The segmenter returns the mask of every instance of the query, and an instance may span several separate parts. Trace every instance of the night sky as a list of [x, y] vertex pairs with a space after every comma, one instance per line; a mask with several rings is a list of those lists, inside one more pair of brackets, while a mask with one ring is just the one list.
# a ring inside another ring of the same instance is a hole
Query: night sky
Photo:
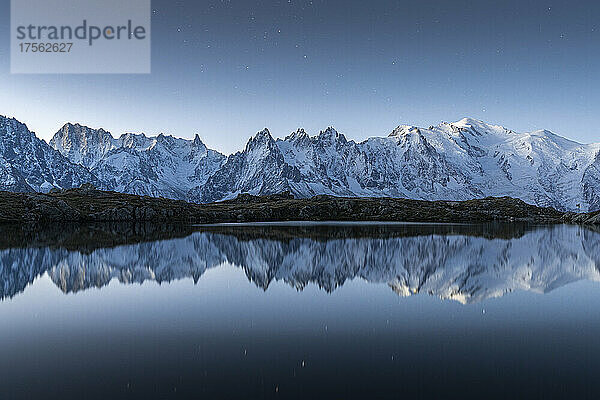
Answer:
[[267, 126], [274, 136], [283, 137], [302, 126], [311, 134], [332, 125], [352, 139], [386, 135], [397, 125], [407, 123], [428, 126], [469, 116], [523, 131], [544, 128], [582, 142], [600, 141], [598, 126], [600, 103], [600, 2], [594, 1], [377, 1], [191, 1], [153, 0], [152, 5], [152, 75], [11, 75], [9, 55], [9, 0], [0, 1], [0, 113], [23, 120], [41, 137], [47, 139], [67, 121], [105, 128], [117, 135], [127, 131], [155, 134], [162, 132], [188, 138], [198, 133], [209, 146], [228, 153], [242, 148], [248, 137]]

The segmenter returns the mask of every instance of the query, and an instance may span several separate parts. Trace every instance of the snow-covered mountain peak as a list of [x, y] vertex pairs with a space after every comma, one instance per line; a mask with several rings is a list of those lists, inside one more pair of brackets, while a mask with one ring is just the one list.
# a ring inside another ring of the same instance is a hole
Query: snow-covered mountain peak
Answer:
[[300, 128], [293, 132], [284, 139], [284, 141], [291, 142], [304, 141], [310, 138], [310, 137], [305, 131], [303, 128]]
[[[289, 190], [297, 197], [308, 197], [319, 194], [346, 196], [384, 196], [436, 200], [465, 200], [490, 196], [511, 196], [532, 204], [564, 210], [600, 210], [600, 171], [599, 145], [578, 145], [547, 132], [541, 136], [535, 133], [517, 133], [498, 125], [493, 125], [471, 118], [466, 118], [454, 123], [444, 123], [426, 128], [409, 125], [399, 125], [387, 138], [373, 137], [360, 143], [348, 140], [331, 127], [310, 138], [302, 129], [274, 142], [264, 131], [249, 141], [245, 150], [229, 157], [222, 174], [216, 174], [220, 183], [211, 180], [207, 184], [219, 186], [217, 191], [212, 188], [203, 189], [198, 199], [209, 201], [235, 197], [238, 193], [268, 194]], [[242, 178], [230, 178], [234, 175]]]
[[561, 147], [572, 149], [574, 147], [578, 147], [583, 145], [577, 142], [560, 136], [548, 130], [543, 129], [541, 130], [537, 130], [532, 132], [528, 134], [529, 137], [534, 138], [538, 138], [544, 140], [550, 141]]
[[174, 137], [174, 136], [160, 132], [159, 135], [154, 138], [157, 142], [168, 143], [169, 145], [173, 145], [175, 143], [180, 140], [185, 140], [183, 139], [179, 139]]
[[336, 129], [330, 126], [331, 127], [329, 127], [323, 131], [320, 131], [318, 136], [321, 137], [336, 137], [340, 135], [336, 130]]
[[49, 142], [50, 146], [57, 150], [64, 156], [68, 158], [73, 163], [82, 165], [88, 168], [91, 167], [104, 157], [109, 152], [119, 146], [118, 141], [113, 137], [111, 133], [101, 128], [97, 129], [92, 128], [76, 123], [66, 123], [53, 137]]
[[102, 128], [93, 128], [83, 125], [79, 123], [75, 123], [67, 122], [63, 126], [55, 135], [63, 136], [74, 135], [79, 136], [83, 138], [88, 138], [109, 136], [114, 139], [110, 133]]
[[23, 134], [27, 136], [31, 134], [26, 125], [19, 121], [14, 118], [10, 118], [5, 116], [0, 116], [0, 135]]
[[264, 128], [264, 129], [256, 133], [255, 138], [263, 138], [261, 137], [272, 139], [271, 133], [270, 132], [268, 128]]
[[420, 129], [418, 127], [411, 125], [400, 125], [394, 129], [388, 136], [389, 137], [397, 137], [406, 136], [412, 134], [419, 133]]
[[142, 133], [124, 133], [117, 140], [108, 132], [89, 128], [76, 124], [67, 124], [55, 136], [50, 144], [71, 162], [85, 167], [102, 181], [104, 187], [111, 190], [142, 195], [158, 196], [189, 200], [188, 192], [204, 183], [224, 162], [225, 156], [215, 151], [207, 149], [198, 136], [193, 140], [182, 139], [162, 133], [151, 138]]
[[510, 134], [514, 132], [502, 126], [490, 124], [483, 121], [472, 118], [466, 117], [449, 125], [460, 128], [473, 130], [475, 133], [482, 134], [505, 135]]
[[143, 133], [125, 133], [119, 137], [119, 141], [120, 147], [124, 148], [128, 148], [138, 150], [147, 150], [154, 145], [155, 141], [153, 138], [149, 138]]
[[155, 138], [155, 142], [160, 144], [170, 151], [176, 151], [176, 149], [190, 147], [193, 143], [192, 141], [180, 138], [177, 138], [171, 135], [163, 134], [165, 133], [161, 133]]
[[197, 134], [195, 134], [192, 144], [197, 147], [206, 147], [202, 141], [199, 135]]
[[346, 136], [336, 131], [336, 129], [332, 127], [329, 127], [325, 130], [320, 132], [316, 139], [319, 142], [324, 145], [331, 145], [335, 144], [337, 146], [339, 145], [344, 146], [347, 142]]
[[275, 145], [275, 141], [270, 132], [267, 128], [266, 128], [256, 133], [254, 137], [250, 138], [246, 146], [246, 151], [252, 151], [258, 148], [271, 148]]
[[[424, 128], [411, 125], [400, 125], [387, 137], [372, 137], [360, 143], [348, 140], [331, 126], [313, 137], [300, 128], [283, 139], [274, 140], [267, 128], [260, 131], [249, 140], [244, 150], [227, 157], [206, 147], [197, 134], [192, 141], [164, 135], [149, 137], [143, 134], [126, 133], [115, 140], [108, 131], [67, 123], [51, 141], [52, 149], [16, 120], [2, 117], [0, 121], [0, 187], [9, 190], [48, 190], [54, 187], [68, 188], [80, 183], [93, 182], [99, 187], [117, 191], [203, 202], [210, 202], [234, 197], [241, 193], [270, 194], [288, 191], [300, 198], [323, 194], [342, 196], [398, 197], [433, 200], [465, 200], [490, 196], [511, 196], [535, 205], [573, 211], [592, 211], [600, 209], [600, 144], [579, 144], [544, 130], [527, 133], [517, 133], [502, 127], [471, 118]], [[57, 176], [47, 168], [58, 170]]]
[[91, 183], [97, 186], [101, 186], [100, 181], [84, 167], [72, 164], [68, 160], [29, 130], [26, 125], [13, 118], [0, 117], [0, 190], [19, 191], [25, 192], [32, 191], [46, 192], [54, 188], [64, 188], [77, 187], [84, 183]]
[[465, 127], [466, 126], [473, 126], [486, 125], [484, 126], [490, 125], [484, 122], [484, 121], [469, 117], [465, 117], [458, 121], [453, 123], [453, 125]]

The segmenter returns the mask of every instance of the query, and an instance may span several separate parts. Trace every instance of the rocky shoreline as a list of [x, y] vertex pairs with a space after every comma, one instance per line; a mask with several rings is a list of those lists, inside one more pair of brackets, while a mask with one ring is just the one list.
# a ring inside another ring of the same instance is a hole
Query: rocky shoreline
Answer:
[[0, 223], [88, 222], [143, 222], [205, 224], [243, 222], [303, 221], [379, 221], [468, 223], [491, 222], [558, 223], [600, 224], [600, 212], [579, 214], [560, 212], [551, 208], [540, 208], [509, 197], [481, 199], [457, 202], [451, 201], [426, 201], [390, 198], [348, 198], [329, 196], [318, 196], [307, 199], [295, 199], [288, 193], [266, 196], [255, 196], [243, 194], [232, 200], [207, 204], [195, 204], [182, 201], [102, 191], [91, 188], [79, 188], [45, 194], [0, 192]]

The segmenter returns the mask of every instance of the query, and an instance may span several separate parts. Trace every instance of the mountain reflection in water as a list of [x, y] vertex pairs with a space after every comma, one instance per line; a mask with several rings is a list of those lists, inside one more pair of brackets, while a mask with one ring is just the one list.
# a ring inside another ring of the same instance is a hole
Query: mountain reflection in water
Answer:
[[600, 280], [600, 233], [583, 227], [563, 225], [548, 226], [494, 225], [405, 225], [399, 224], [263, 225], [257, 224], [177, 228], [146, 225], [108, 225], [55, 227], [33, 231], [24, 228], [4, 227], [0, 244], [0, 297], [5, 300], [22, 293], [34, 281], [45, 274], [65, 293], [75, 293], [91, 288], [101, 288], [115, 279], [124, 284], [152, 281], [163, 283], [190, 278], [198, 282], [206, 271], [228, 263], [240, 268], [251, 283], [266, 291], [273, 281], [281, 281], [300, 291], [311, 283], [330, 293], [349, 281], [357, 278], [373, 284], [386, 284], [401, 297], [421, 293], [466, 303], [473, 303], [519, 290], [544, 293], [578, 280]]

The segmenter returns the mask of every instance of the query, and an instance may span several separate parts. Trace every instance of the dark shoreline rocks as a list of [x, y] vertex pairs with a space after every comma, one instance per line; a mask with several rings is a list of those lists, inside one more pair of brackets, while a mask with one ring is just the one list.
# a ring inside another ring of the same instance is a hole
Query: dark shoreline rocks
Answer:
[[548, 225], [520, 223], [442, 224], [414, 223], [350, 223], [282, 224], [275, 223], [269, 224], [217, 224], [201, 225], [142, 222], [97, 222], [87, 223], [53, 222], [51, 223], [10, 223], [0, 224], [0, 250], [20, 248], [39, 248], [64, 249], [88, 254], [99, 248], [106, 248], [141, 243], [184, 238], [198, 232], [216, 235], [231, 236], [241, 241], [268, 240], [284, 243], [300, 238], [310, 239], [314, 241], [325, 241], [340, 239], [386, 239], [437, 235], [452, 236], [456, 235], [511, 240], [522, 236], [537, 229], [545, 229]]
[[0, 223], [104, 222], [137, 222], [206, 224], [237, 222], [312, 221], [385, 221], [449, 223], [513, 222], [548, 224], [558, 223], [600, 224], [600, 212], [584, 214], [565, 213], [549, 208], [543, 208], [530, 205], [520, 200], [507, 197], [481, 199], [465, 201], [428, 201], [388, 198], [346, 198], [322, 195], [307, 199], [295, 199], [287, 193], [262, 197], [243, 194], [235, 199], [218, 203], [195, 204], [182, 201], [95, 190], [91, 187], [66, 190], [49, 194], [0, 192]]

